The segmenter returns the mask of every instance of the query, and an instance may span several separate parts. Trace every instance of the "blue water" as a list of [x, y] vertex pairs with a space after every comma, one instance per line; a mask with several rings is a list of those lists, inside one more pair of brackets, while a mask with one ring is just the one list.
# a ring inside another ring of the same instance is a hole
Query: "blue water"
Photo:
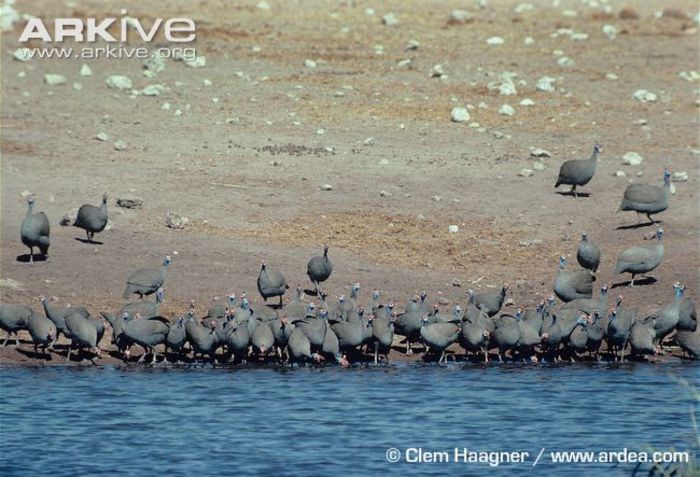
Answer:
[[[656, 365], [631, 363], [620, 367], [611, 365], [450, 367], [404, 364], [378, 368], [346, 369], [332, 368], [160, 369], [93, 367], [0, 368], [0, 475], [58, 476], [97, 475], [182, 476], [217, 475], [447, 475], [528, 475], [533, 472], [532, 463], [540, 450], [643, 450], [649, 445], [659, 448], [693, 449], [690, 408], [697, 405], [686, 388], [678, 384], [678, 377], [700, 386], [700, 366], [692, 363]], [[483, 451], [529, 451], [529, 460], [492, 467], [484, 463], [405, 463], [405, 452], [408, 447], [452, 453], [454, 447]], [[630, 475], [633, 464], [552, 464], [544, 453], [536, 468], [539, 475]], [[387, 448], [398, 448], [401, 462], [386, 462]]]

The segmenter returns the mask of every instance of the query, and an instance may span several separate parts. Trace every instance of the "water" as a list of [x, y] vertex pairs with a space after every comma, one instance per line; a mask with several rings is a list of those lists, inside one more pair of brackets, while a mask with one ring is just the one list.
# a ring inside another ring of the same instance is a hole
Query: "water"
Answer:
[[[642, 450], [646, 447], [689, 449], [694, 435], [689, 410], [697, 404], [676, 378], [683, 378], [699, 386], [700, 365], [689, 363], [657, 365], [640, 364], [544, 367], [535, 366], [441, 367], [407, 363], [383, 368], [343, 369], [336, 368], [156, 369], [104, 367], [64, 367], [30, 368], [0, 367], [0, 474], [5, 476], [148, 475], [375, 475], [388, 473], [406, 475], [484, 474], [523, 475], [532, 473], [532, 462], [543, 446], [550, 450]], [[452, 453], [454, 447], [485, 451], [529, 451], [529, 461], [492, 467], [484, 463], [405, 463], [405, 449], [411, 447]], [[633, 464], [552, 464], [545, 453], [535, 469], [542, 475], [601, 475], [630, 475]], [[400, 463], [387, 463], [386, 450], [393, 447], [401, 452]]]

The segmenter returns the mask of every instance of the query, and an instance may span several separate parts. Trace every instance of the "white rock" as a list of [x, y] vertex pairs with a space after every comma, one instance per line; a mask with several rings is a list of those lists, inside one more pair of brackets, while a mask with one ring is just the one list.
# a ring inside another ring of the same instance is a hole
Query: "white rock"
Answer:
[[621, 178], [626, 177], [626, 173], [624, 171], [620, 170], [617, 171], [613, 173], [613, 176], [616, 177]]
[[185, 64], [190, 67], [195, 68], [200, 68], [206, 66], [206, 57], [204, 56], [198, 56], [192, 61], [186, 61]]
[[412, 39], [410, 40], [409, 40], [405, 48], [407, 50], [415, 50], [419, 48], [420, 44], [417, 40]]
[[633, 95], [634, 99], [644, 103], [649, 102], [656, 102], [657, 98], [656, 94], [651, 92], [644, 89], [638, 89]]
[[555, 90], [554, 82], [557, 80], [554, 77], [544, 76], [537, 81], [536, 85], [536, 89], [540, 91], [547, 92], [551, 92]]
[[453, 122], [460, 122], [458, 123], [469, 121], [470, 115], [467, 109], [463, 107], [454, 107], [451, 112], [451, 117]]
[[321, 128], [317, 129], [316, 133], [317, 135], [321, 135], [325, 134], [325, 130], [324, 128]]
[[383, 190], [381, 191], [380, 192], [380, 196], [383, 197], [390, 197], [393, 195], [390, 192]]
[[625, 165], [629, 165], [634, 166], [639, 165], [643, 160], [642, 156], [640, 155], [636, 152], [631, 151], [624, 154], [623, 158], [623, 162]]
[[431, 201], [432, 200], [436, 202], [440, 202], [442, 199], [439, 195], [435, 195], [431, 197]]
[[171, 104], [168, 102], [166, 102], [162, 104], [161, 109], [166, 111], [171, 109]]
[[365, 14], [368, 16], [374, 16], [375, 14], [375, 10], [372, 8], [366, 8], [365, 10]]
[[617, 80], [619, 76], [613, 73], [607, 73], [606, 75], [606, 79], [611, 80]]
[[672, 178], [673, 182], [686, 182], [688, 179], [688, 173], [684, 171], [680, 171], [672, 174]]
[[670, 184], [670, 188], [669, 188], [672, 195], [675, 195], [676, 193], [676, 188], [674, 183], [673, 182]]
[[504, 104], [499, 110], [499, 114], [505, 116], [512, 116], [515, 112], [514, 108], [508, 104]]
[[19, 48], [14, 51], [13, 56], [14, 59], [20, 61], [25, 62], [31, 60], [30, 51], [28, 48]]
[[562, 15], [566, 17], [575, 17], [579, 14], [576, 11], [567, 9], [562, 11]]
[[570, 38], [574, 41], [584, 41], [588, 39], [589, 37], [590, 36], [586, 33], [580, 32], [575, 32], [570, 35]]
[[399, 22], [398, 21], [394, 13], [386, 13], [382, 18], [382, 22], [384, 25], [391, 26], [395, 25]]
[[519, 104], [522, 106], [532, 106], [535, 104], [534, 101], [529, 98], [524, 98], [526, 99], [521, 100]]
[[493, 132], [493, 134], [494, 138], [498, 139], [502, 139], [504, 137], [504, 133], [498, 130], [497, 130]]
[[156, 85], [149, 85], [145, 87], [142, 91], [143, 96], [159, 96], [165, 89], [165, 87], [159, 84], [154, 84]]
[[471, 13], [467, 11], [463, 10], [456, 9], [451, 12], [449, 19], [450, 21], [460, 23], [464, 23], [471, 20]]
[[87, 77], [92, 75], [92, 71], [88, 64], [82, 64], [80, 70], [80, 75], [84, 77]]
[[602, 31], [605, 36], [611, 40], [615, 39], [619, 33], [619, 32], [618, 28], [613, 25], [607, 24], [602, 27]]
[[530, 152], [530, 156], [535, 157], [547, 157], [547, 158], [551, 157], [551, 153], [548, 151], [541, 148], [532, 148]]
[[73, 224], [77, 218], [79, 208], [72, 208], [65, 214], [59, 222], [60, 226], [68, 226]]
[[36, 195], [32, 192], [28, 190], [25, 190], [20, 193], [20, 197], [24, 199], [26, 199], [31, 196], [32, 196]]
[[678, 74], [679, 78], [683, 79], [689, 82], [692, 82], [700, 80], [700, 75], [697, 71], [691, 70], [693, 71], [682, 71]]
[[315, 61], [308, 59], [307, 58], [304, 62], [304, 66], [311, 69], [316, 68], [317, 64]]
[[143, 68], [154, 73], [158, 73], [164, 70], [166, 66], [165, 60], [160, 55], [156, 54], [146, 59], [143, 63]]
[[373, 145], [375, 141], [374, 137], [367, 137], [363, 142], [364, 145]]
[[184, 229], [189, 222], [189, 219], [181, 216], [173, 212], [167, 212], [165, 218], [165, 223], [166, 227], [173, 229]]
[[119, 151], [123, 151], [127, 149], [127, 145], [126, 142], [120, 139], [120, 140], [115, 141], [115, 142], [113, 145], [115, 150]]
[[20, 21], [21, 17], [17, 11], [11, 6], [13, 2], [5, 1], [2, 6], [0, 10], [0, 31], [11, 31], [13, 28], [13, 24]]
[[546, 165], [543, 162], [539, 161], [534, 161], [533, 164], [533, 169], [537, 171], [542, 171], [546, 169]]
[[106, 84], [111, 88], [119, 90], [132, 89], [132, 82], [127, 76], [119, 75], [112, 75], [106, 80]]
[[74, 82], [72, 85], [74, 90], [79, 91], [81, 91], [83, 88], [82, 84], [78, 82]]
[[261, 1], [256, 5], [258, 9], [267, 11], [271, 8], [269, 3], [268, 2], [263, 0], [264, 1]]
[[505, 42], [503, 38], [498, 36], [487, 38], [486, 43], [489, 45], [495, 46], [504, 44], [504, 42]]
[[204, 86], [210, 86], [214, 83], [212, 81], [208, 79], [204, 79], [203, 82]]
[[459, 228], [458, 225], [453, 224], [448, 226], [448, 232], [451, 233], [457, 233], [459, 232]]
[[330, 184], [324, 184], [320, 186], [321, 190], [326, 191], [331, 191], [333, 190], [333, 186]]
[[533, 5], [529, 3], [520, 3], [515, 7], [514, 12], [517, 13], [522, 13], [527, 11], [531, 11], [534, 9], [534, 5]]
[[435, 64], [431, 69], [430, 73], [430, 77], [442, 77], [446, 75], [443, 68], [441, 64]]
[[518, 175], [522, 177], [530, 177], [534, 175], [534, 171], [530, 169], [526, 168], [523, 168], [519, 173]]
[[44, 81], [49, 85], [58, 85], [65, 84], [67, 80], [65, 76], [58, 74], [51, 74], [49, 73], [44, 75]]
[[97, 140], [103, 141], [107, 141], [109, 138], [108, 134], [104, 132], [100, 132], [95, 136]]
[[575, 61], [565, 56], [560, 58], [557, 61], [558, 65], [564, 67], [571, 67], [575, 65]]
[[384, 166], [388, 165], [389, 163], [390, 162], [386, 159], [382, 159], [379, 161], [379, 165]]
[[402, 59], [404, 60], [400, 60], [397, 64], [398, 67], [405, 68], [411, 66], [412, 62], [412, 60], [410, 59]]

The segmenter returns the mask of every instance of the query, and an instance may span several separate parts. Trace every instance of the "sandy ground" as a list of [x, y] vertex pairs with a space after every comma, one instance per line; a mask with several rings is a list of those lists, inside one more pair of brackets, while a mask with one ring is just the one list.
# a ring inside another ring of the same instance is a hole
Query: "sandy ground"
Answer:
[[[463, 302], [467, 288], [488, 290], [510, 282], [515, 305], [528, 306], [550, 292], [560, 253], [574, 261], [578, 237], [583, 229], [604, 250], [599, 283], [625, 281], [612, 270], [621, 249], [641, 242], [653, 227], [618, 229], [638, 222], [633, 213], [615, 213], [625, 186], [634, 180], [660, 184], [664, 167], [689, 173], [688, 182], [677, 183], [669, 210], [662, 214], [667, 253], [652, 285], [616, 288], [642, 315], [672, 300], [672, 282], [681, 281], [698, 301], [698, 208], [698, 81], [686, 81], [678, 73], [700, 69], [695, 1], [633, 2], [638, 19], [620, 19], [621, 2], [609, 2], [612, 13], [577, 1], [535, 2], [534, 10], [515, 13], [516, 1], [492, 1], [484, 8], [458, 2], [385, 1], [271, 2], [270, 10], [260, 10], [254, 2], [146, 2], [19, 2], [17, 10], [46, 18], [119, 15], [120, 7], [144, 21], [158, 17], [187, 16], [197, 21], [197, 49], [207, 66], [193, 69], [173, 60], [153, 80], [143, 76], [142, 60], [12, 59], [22, 25], [2, 34], [1, 300], [39, 306], [38, 295], [50, 296], [57, 303], [83, 304], [94, 312], [119, 309], [126, 276], [135, 268], [158, 265], [166, 253], [173, 256], [166, 283], [166, 314], [181, 313], [192, 299], [203, 313], [215, 297], [245, 291], [259, 301], [255, 284], [261, 259], [285, 274], [289, 283], [307, 286], [306, 261], [328, 242], [335, 271], [325, 286], [331, 296], [346, 293], [351, 283], [360, 281], [365, 301], [374, 287], [400, 306], [420, 289], [446, 304]], [[19, 241], [19, 227], [27, 208], [21, 192], [35, 192], [37, 205], [52, 220], [50, 262], [31, 265], [17, 259], [29, 251]], [[605, 146], [596, 176], [579, 199], [556, 193], [553, 187], [559, 166], [566, 159], [588, 157], [596, 140]], [[82, 244], [80, 230], [57, 225], [68, 209], [98, 201], [107, 192], [113, 228], [97, 236], [103, 245]], [[104, 80], [115, 73], [130, 76], [137, 91], [154, 83], [166, 87], [161, 96], [149, 97], [109, 89]], [[516, 96], [503, 96], [487, 87], [504, 71], [516, 72]], [[552, 152], [545, 169], [528, 178], [517, 175], [524, 168], [533, 168], [532, 146]], [[113, 201], [129, 193], [145, 199], [142, 210], [119, 209]], [[170, 211], [190, 218], [185, 230], [166, 229], [163, 216]], [[452, 107], [472, 105], [468, 123], [450, 122]], [[454, 8], [467, 8], [473, 19], [460, 25], [447, 20]], [[554, 93], [537, 91], [534, 84], [544, 75], [556, 78]], [[654, 92], [659, 100], [642, 104], [631, 96], [640, 88]], [[645, 158], [640, 166], [622, 166], [622, 156], [632, 150]], [[47, 72], [65, 75], [68, 83], [52, 87], [42, 80]], [[0, 352], [0, 363], [25, 359], [15, 351]], [[601, 32], [606, 23], [616, 26], [620, 34], [612, 41]], [[433, 78], [429, 73], [434, 64], [441, 64], [448, 78]], [[382, 25], [381, 16], [394, 12], [398, 25]], [[510, 118], [497, 113], [506, 102], [516, 109]], [[654, 15], [666, 6], [689, 15]], [[558, 28], [590, 35], [577, 42]], [[80, 77], [81, 63], [88, 63], [94, 75]], [[486, 45], [493, 35], [504, 38], [503, 46]], [[128, 143], [124, 152], [113, 149], [116, 139]], [[575, 61], [574, 66], [559, 66], [562, 55]], [[417, 50], [405, 50], [410, 39], [421, 43]], [[109, 134], [105, 142], [94, 138], [100, 131]], [[317, 62], [315, 69], [304, 66], [306, 58]], [[459, 225], [459, 233], [448, 233], [450, 224]], [[534, 106], [519, 105], [527, 97]]]

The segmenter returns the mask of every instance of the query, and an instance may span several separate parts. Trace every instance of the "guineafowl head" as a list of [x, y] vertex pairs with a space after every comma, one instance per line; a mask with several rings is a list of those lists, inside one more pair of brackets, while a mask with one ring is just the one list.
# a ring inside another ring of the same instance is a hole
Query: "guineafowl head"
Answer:
[[594, 146], [594, 154], [596, 154], [596, 155], [601, 153], [603, 149], [603, 146], [599, 143], [596, 142]]
[[421, 319], [421, 321], [423, 325], [427, 325], [429, 321], [428, 315], [426, 314], [424, 314]]
[[328, 245], [324, 245], [323, 250], [323, 256], [326, 257], [327, 257], [328, 253], [329, 247]]
[[361, 287], [359, 282], [355, 282], [357, 283], [354, 283], [351, 289], [351, 292], [356, 295], [359, 291], [360, 291]]
[[597, 310], [593, 310], [593, 312], [590, 317], [589, 321], [590, 323], [594, 323], [598, 321], [600, 318], [600, 312]]
[[656, 237], [658, 240], [662, 240], [664, 234], [664, 230], [662, 228], [658, 228], [656, 232]]
[[422, 291], [420, 295], [420, 300], [421, 302], [425, 302], [427, 298], [427, 292]]
[[608, 290], [608, 286], [609, 285], [605, 284], [601, 287], [600, 294], [603, 296], [607, 294]]
[[266, 263], [263, 259], [263, 261], [261, 261], [261, 270], [260, 270], [261, 272], [265, 270], [266, 268]]
[[668, 169], [664, 169], [664, 176], [663, 174], [664, 184], [666, 185], [670, 185], [671, 181], [671, 173]]
[[39, 298], [39, 299], [42, 304], [46, 302], [46, 300], [45, 296], [41, 295]]
[[391, 313], [394, 307], [395, 306], [393, 302], [388, 302], [390, 303], [385, 306], [388, 308], [388, 309], [390, 313]]
[[234, 305], [237, 299], [235, 293], [231, 293], [233, 294], [229, 294], [228, 297], [229, 305]]
[[315, 309], [315, 305], [313, 303], [309, 303], [307, 306], [306, 311], [306, 316], [314, 316]]
[[459, 317], [462, 311], [462, 309], [460, 305], [455, 305], [455, 307], [453, 309], [453, 314], [455, 317]]
[[505, 296], [509, 288], [509, 283], [508, 285], [507, 283], [502, 286], [501, 293], [502, 296]]
[[610, 321], [614, 321], [617, 317], [617, 310], [615, 309], [611, 309], [609, 313], [610, 317]]
[[466, 293], [468, 300], [469, 303], [474, 303], [475, 301], [475, 293], [473, 289], [469, 289]]
[[616, 302], [616, 307], [619, 309], [622, 305], [623, 299], [623, 295], [619, 295]]
[[214, 334], [215, 332], [215, 330], [218, 324], [218, 321], [214, 319], [213, 321], [212, 319], [209, 325], [210, 329], [210, 334]]
[[162, 287], [159, 287], [155, 294], [155, 298], [157, 303], [163, 303], [164, 301], [164, 291]]
[[380, 294], [379, 290], [375, 289], [373, 292], [372, 297], [374, 301], [378, 301], [380, 298]]
[[567, 261], [566, 258], [562, 255], [559, 259], [559, 267], [560, 269], [564, 269], [566, 265]]
[[166, 255], [163, 262], [163, 266], [167, 267], [171, 262], [172, 260], [170, 256], [171, 255]]
[[35, 199], [33, 195], [31, 195], [27, 197], [28, 211], [28, 213], [32, 213], [32, 212], [34, 205]]
[[587, 231], [586, 233], [585, 231], [581, 233], [581, 240], [582, 242], [586, 242], [588, 239]]
[[328, 319], [328, 311], [326, 309], [322, 309], [320, 314], [320, 318], [326, 320]]
[[521, 308], [517, 308], [516, 311], [515, 317], [518, 321], [522, 320], [523, 312]]
[[681, 282], [675, 282], [673, 285], [675, 295], [676, 299], [678, 299], [682, 298], [685, 289], [686, 288], [679, 283]]
[[547, 298], [547, 304], [551, 306], [553, 306], [555, 303], [555, 296], [552, 294], [550, 294]]
[[585, 327], [588, 323], [588, 320], [586, 315], [585, 314], [581, 314], [577, 319], [577, 324], [581, 325]]
[[104, 204], [108, 203], [107, 202], [108, 197], [106, 193], [103, 193], [102, 198], [102, 203]]
[[338, 300], [340, 303], [344, 303], [345, 301], [345, 297], [344, 295], [340, 295], [338, 298]]

